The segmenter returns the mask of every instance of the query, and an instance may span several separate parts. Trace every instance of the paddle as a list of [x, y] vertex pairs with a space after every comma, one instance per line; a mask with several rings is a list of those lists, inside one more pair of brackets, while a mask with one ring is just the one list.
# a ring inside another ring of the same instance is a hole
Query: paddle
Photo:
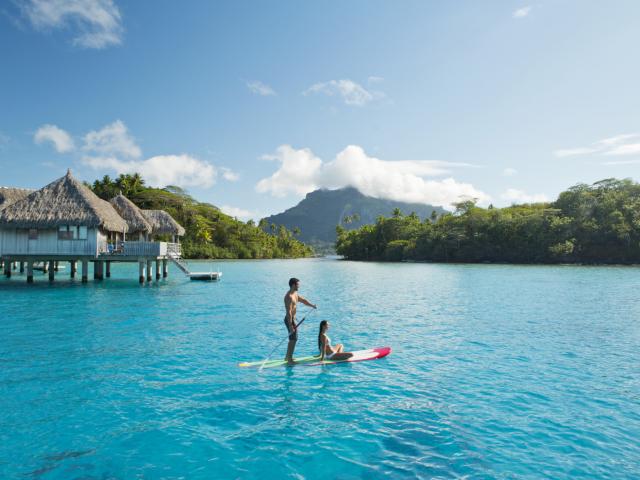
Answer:
[[[288, 340], [291, 333], [290, 333], [270, 352], [267, 358], [263, 361], [261, 367], [260, 365], [259, 371], [261, 371], [266, 363], [271, 357], [276, 350], [284, 343], [284, 341]], [[311, 308], [311, 310], [306, 312], [308, 313], [295, 325], [295, 327], [294, 331], [296, 331], [299, 326], [305, 321], [307, 317], [313, 313], [318, 308]]]

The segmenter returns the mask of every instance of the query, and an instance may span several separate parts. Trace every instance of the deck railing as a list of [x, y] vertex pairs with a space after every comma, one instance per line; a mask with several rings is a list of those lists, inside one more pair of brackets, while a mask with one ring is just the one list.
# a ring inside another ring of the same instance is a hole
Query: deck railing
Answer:
[[171, 252], [180, 256], [180, 244], [161, 242], [128, 241], [112, 243], [103, 242], [99, 244], [98, 251], [99, 255], [110, 256], [145, 257], [162, 257], [166, 256]]

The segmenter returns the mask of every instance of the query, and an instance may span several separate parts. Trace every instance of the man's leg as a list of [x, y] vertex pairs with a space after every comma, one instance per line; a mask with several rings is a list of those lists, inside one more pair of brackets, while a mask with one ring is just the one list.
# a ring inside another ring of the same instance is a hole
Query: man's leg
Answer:
[[288, 343], [287, 351], [286, 355], [285, 360], [290, 363], [293, 362], [293, 355], [297, 341], [297, 339], [290, 339]]

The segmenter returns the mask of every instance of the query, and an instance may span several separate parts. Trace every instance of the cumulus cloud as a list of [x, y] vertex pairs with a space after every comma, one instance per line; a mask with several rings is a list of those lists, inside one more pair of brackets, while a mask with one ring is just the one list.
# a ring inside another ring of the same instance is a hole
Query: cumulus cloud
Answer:
[[313, 85], [303, 92], [303, 95], [321, 94], [329, 96], [340, 96], [343, 100], [345, 104], [352, 106], [363, 106], [377, 99], [384, 97], [383, 92], [376, 92], [365, 89], [363, 86], [349, 79], [343, 79], [341, 80], [332, 80], [325, 82], [320, 82]]
[[512, 13], [513, 18], [520, 19], [525, 17], [528, 16], [531, 11], [532, 7], [533, 6], [526, 6], [516, 10]]
[[632, 140], [640, 139], [640, 134], [635, 133], [629, 134], [622, 134], [607, 138], [594, 142], [590, 145], [583, 147], [579, 147], [564, 149], [560, 149], [553, 152], [556, 157], [564, 157], [586, 155], [592, 154], [613, 155], [626, 155], [640, 153], [640, 143], [632, 143]]
[[85, 135], [83, 149], [87, 151], [92, 151], [104, 156], [122, 156], [130, 158], [139, 158], [142, 154], [140, 147], [136, 144], [135, 140], [128, 132], [126, 125], [122, 121], [118, 120], [96, 131], [91, 131]]
[[82, 148], [85, 152], [82, 162], [95, 170], [114, 171], [118, 174], [126, 174], [139, 173], [150, 186], [163, 187], [167, 185], [176, 185], [182, 187], [209, 187], [215, 184], [219, 175], [226, 180], [233, 181], [238, 180], [238, 175], [230, 169], [225, 167], [219, 168], [208, 162], [187, 154], [179, 154], [157, 155], [143, 160], [142, 151], [124, 123], [118, 120], [98, 130], [91, 131], [84, 136], [84, 144]]
[[239, 219], [246, 220], [253, 218], [256, 218], [260, 216], [257, 212], [227, 205], [224, 205], [219, 208], [222, 212], [230, 216], [235, 217]]
[[223, 178], [228, 181], [233, 182], [237, 181], [239, 178], [239, 174], [226, 167], [221, 167], [220, 170], [221, 173]]
[[257, 182], [256, 189], [259, 193], [269, 193], [274, 196], [281, 197], [290, 194], [303, 195], [319, 188], [333, 189], [351, 186], [368, 196], [399, 201], [448, 206], [463, 199], [474, 198], [486, 203], [490, 198], [486, 194], [476, 189], [470, 184], [458, 182], [452, 178], [433, 180], [424, 177], [443, 175], [449, 173], [449, 168], [455, 166], [470, 166], [466, 164], [458, 164], [435, 161], [414, 160], [398, 161], [387, 161], [368, 156], [360, 146], [348, 146], [329, 162], [324, 162], [309, 149], [295, 149], [288, 145], [281, 145], [274, 154], [262, 158], [279, 162], [279, 169], [272, 175]]
[[180, 155], [158, 155], [145, 160], [123, 160], [113, 157], [85, 156], [82, 160], [85, 165], [97, 170], [113, 170], [118, 174], [126, 174], [139, 173], [149, 185], [156, 187], [163, 187], [167, 185], [175, 185], [183, 187], [211, 187], [217, 179], [217, 169], [211, 164], [186, 154]]
[[513, 188], [509, 188], [501, 195], [501, 199], [513, 204], [518, 203], [532, 203], [547, 202], [549, 201], [548, 197], [544, 194], [540, 193], [536, 194], [528, 194], [524, 191]]
[[517, 174], [517, 170], [513, 168], [505, 168], [502, 173], [502, 175], [508, 177], [513, 176]]
[[34, 140], [36, 144], [41, 144], [47, 142], [51, 142], [58, 153], [66, 153], [74, 150], [75, 146], [72, 137], [64, 130], [55, 125], [45, 124], [38, 129], [34, 135]]
[[263, 96], [272, 96], [277, 95], [273, 88], [257, 80], [254, 81], [246, 82], [246, 86], [252, 93]]
[[27, 0], [22, 7], [24, 13], [36, 30], [69, 29], [74, 31], [73, 44], [86, 48], [102, 49], [112, 45], [121, 44], [123, 32], [120, 12], [113, 0]]

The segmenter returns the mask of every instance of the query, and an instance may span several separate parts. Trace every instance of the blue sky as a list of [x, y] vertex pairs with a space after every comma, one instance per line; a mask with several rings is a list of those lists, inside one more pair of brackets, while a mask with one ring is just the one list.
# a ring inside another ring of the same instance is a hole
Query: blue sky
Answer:
[[441, 1], [258, 2], [75, 0], [25, 0], [0, 6], [0, 185], [39, 187], [63, 174], [68, 166], [84, 181], [128, 171], [141, 171], [151, 184], [180, 184], [200, 200], [208, 201], [242, 217], [258, 217], [284, 210], [315, 188], [354, 185], [365, 193], [384, 198], [447, 204], [469, 195], [497, 205], [552, 198], [577, 182], [593, 182], [610, 176], [638, 178], [640, 166], [640, 64], [636, 61], [640, 44], [638, 1]]

